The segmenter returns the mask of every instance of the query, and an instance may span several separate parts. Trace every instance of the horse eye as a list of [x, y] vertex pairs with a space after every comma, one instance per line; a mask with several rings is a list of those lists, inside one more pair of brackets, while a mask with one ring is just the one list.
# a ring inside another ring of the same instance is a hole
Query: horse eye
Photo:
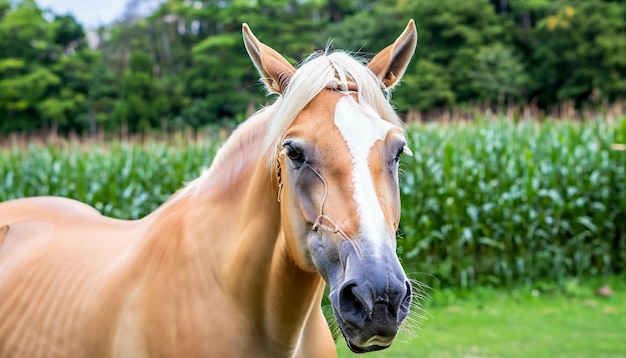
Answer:
[[405, 154], [409, 156], [413, 156], [413, 154], [409, 147], [406, 145], [403, 146], [398, 149], [398, 150], [394, 159], [394, 162], [398, 163], [400, 160], [403, 154]]
[[288, 144], [284, 145], [284, 146], [286, 153], [287, 156], [291, 161], [296, 168], [296, 169], [301, 167], [304, 163], [306, 159], [302, 151]]
[[394, 160], [396, 163], [400, 160], [403, 153], [404, 153], [404, 148], [406, 147], [402, 146], [404, 147], [400, 147], [394, 159]]
[[295, 161], [296, 160], [300, 160], [302, 157], [302, 153], [298, 150], [291, 147], [287, 147], [287, 155], [289, 158], [290, 159]]

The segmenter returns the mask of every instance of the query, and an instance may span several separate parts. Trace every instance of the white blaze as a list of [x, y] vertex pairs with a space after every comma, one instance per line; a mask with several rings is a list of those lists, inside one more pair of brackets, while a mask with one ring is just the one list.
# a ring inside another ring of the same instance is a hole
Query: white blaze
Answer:
[[383, 212], [377, 197], [374, 183], [368, 163], [368, 157], [372, 148], [378, 140], [384, 140], [389, 130], [394, 128], [393, 124], [383, 120], [371, 107], [359, 105], [352, 96], [346, 95], [338, 101], [335, 112], [334, 122], [346, 142], [352, 156], [353, 172], [354, 198], [357, 205], [360, 219], [361, 233], [362, 238], [371, 238], [375, 248], [374, 252], [379, 252], [378, 248], [381, 248], [385, 241], [387, 234], [386, 226]]

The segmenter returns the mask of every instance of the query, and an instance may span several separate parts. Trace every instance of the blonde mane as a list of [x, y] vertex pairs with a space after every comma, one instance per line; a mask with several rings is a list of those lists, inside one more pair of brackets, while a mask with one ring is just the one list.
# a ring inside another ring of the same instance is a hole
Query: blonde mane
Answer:
[[191, 195], [192, 196], [204, 190], [208, 187], [215, 184], [226, 186], [233, 182], [231, 178], [239, 174], [241, 167], [250, 162], [250, 153], [258, 153], [258, 149], [253, 149], [255, 145], [260, 147], [263, 143], [263, 138], [268, 126], [269, 121], [276, 109], [273, 104], [258, 111], [235, 129], [235, 130], [228, 139], [217, 152], [210, 166], [204, 169], [201, 175], [187, 184], [173, 199], [174, 200]]

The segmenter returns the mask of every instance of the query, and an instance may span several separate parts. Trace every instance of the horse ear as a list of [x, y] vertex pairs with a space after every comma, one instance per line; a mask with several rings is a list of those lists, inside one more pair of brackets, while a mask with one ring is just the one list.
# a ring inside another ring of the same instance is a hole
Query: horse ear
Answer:
[[417, 45], [417, 40], [418, 36], [414, 20], [411, 19], [405, 29], [395, 42], [381, 51], [371, 60], [367, 66], [385, 86], [387, 88], [392, 88], [398, 83], [405, 71], [408, 65]]
[[251, 31], [248, 25], [245, 22], [242, 26], [242, 30], [245, 47], [254, 65], [258, 71], [267, 88], [270, 93], [283, 93], [290, 80], [295, 72], [295, 68], [281, 55], [276, 51], [270, 47], [260, 42]]

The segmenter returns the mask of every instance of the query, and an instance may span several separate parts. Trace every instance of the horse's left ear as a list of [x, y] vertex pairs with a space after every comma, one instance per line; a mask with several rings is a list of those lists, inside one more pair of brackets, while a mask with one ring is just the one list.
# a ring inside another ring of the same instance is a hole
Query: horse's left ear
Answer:
[[270, 93], [283, 93], [292, 77], [295, 72], [295, 68], [281, 55], [276, 51], [270, 47], [260, 42], [251, 31], [248, 25], [244, 23], [242, 29], [245, 47], [252, 61], [259, 73], [267, 88]]
[[392, 88], [398, 83], [405, 71], [416, 48], [418, 36], [414, 20], [411, 19], [405, 29], [395, 42], [381, 51], [371, 60], [367, 66], [382, 82], [386, 88]]

